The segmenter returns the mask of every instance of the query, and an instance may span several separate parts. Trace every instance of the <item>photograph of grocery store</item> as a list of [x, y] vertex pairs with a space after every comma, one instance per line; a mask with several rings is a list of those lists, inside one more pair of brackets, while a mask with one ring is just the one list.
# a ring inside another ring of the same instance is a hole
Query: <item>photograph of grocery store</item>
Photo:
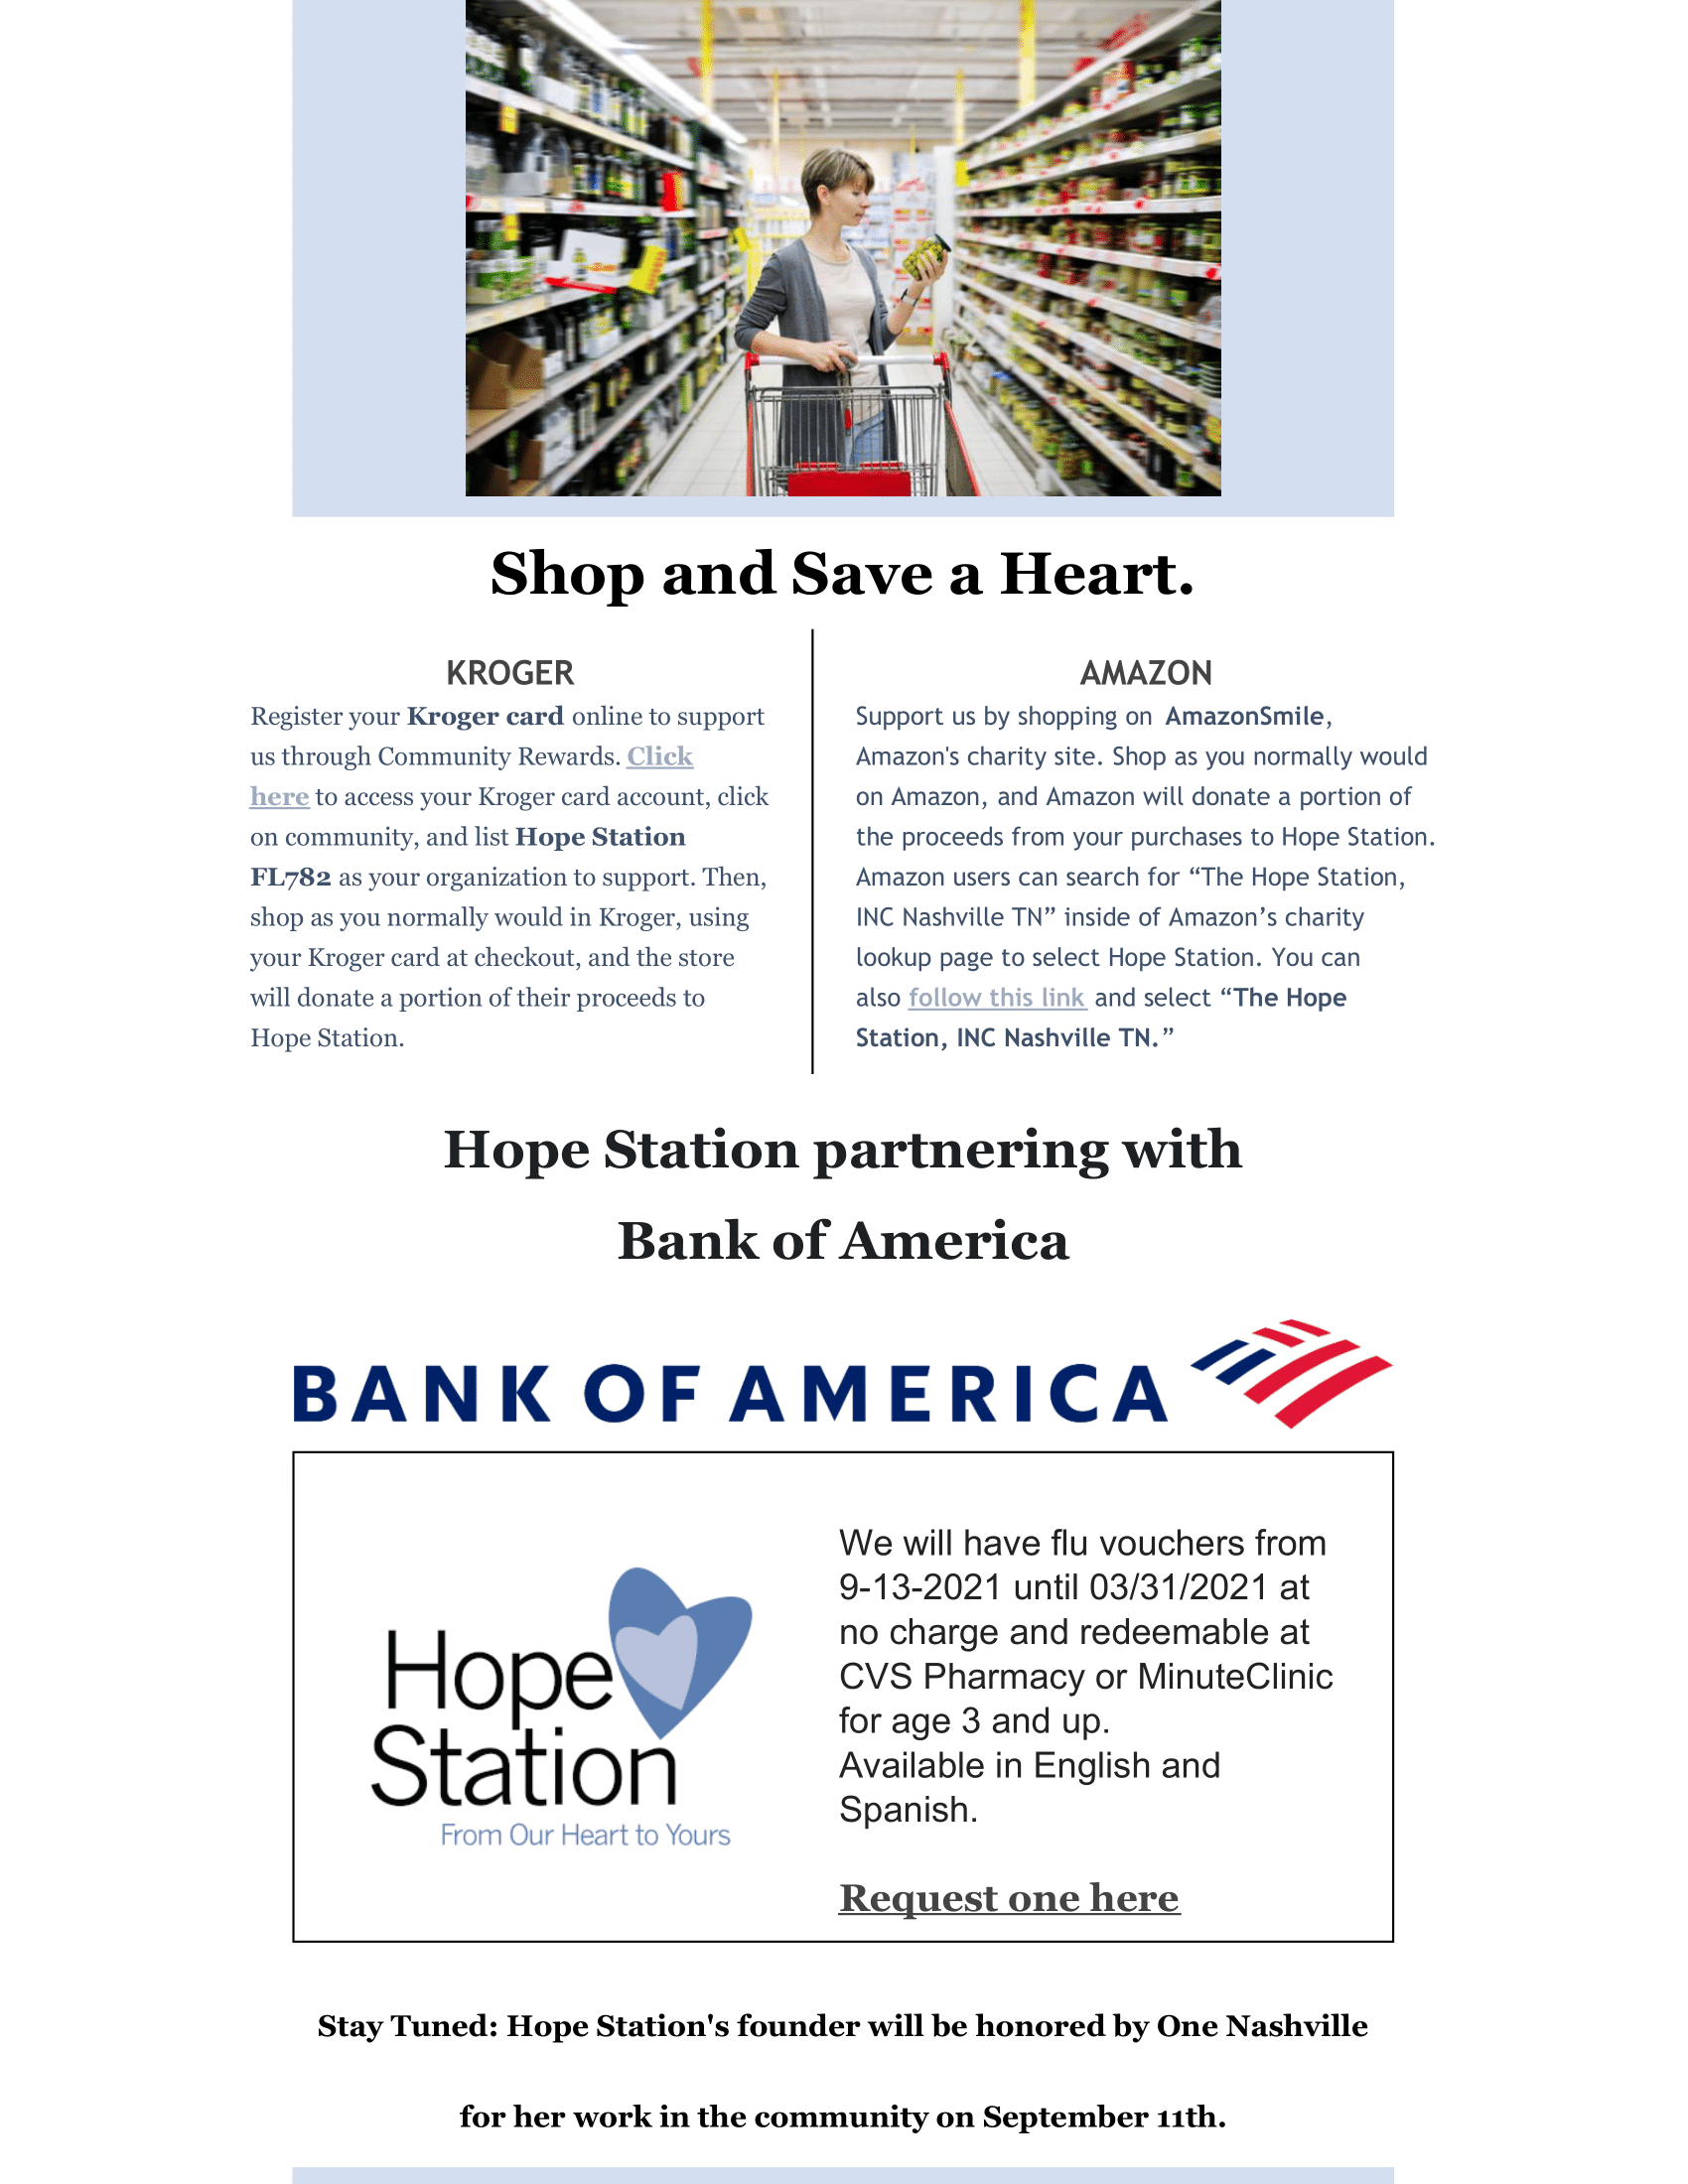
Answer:
[[560, 0], [484, 0], [466, 19], [467, 393], [466, 491], [474, 497], [1206, 497], [1221, 490], [1221, 5], [1101, 0], [802, 0], [743, 7], [716, 0], [597, 0], [590, 15]]

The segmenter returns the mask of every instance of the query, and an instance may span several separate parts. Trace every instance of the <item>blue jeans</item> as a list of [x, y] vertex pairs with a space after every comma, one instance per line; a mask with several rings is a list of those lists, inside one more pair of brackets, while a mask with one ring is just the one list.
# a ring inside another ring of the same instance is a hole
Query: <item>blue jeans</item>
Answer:
[[886, 460], [886, 431], [888, 412], [885, 405], [878, 404], [872, 416], [852, 425], [847, 431], [843, 468], [854, 470], [869, 462]]

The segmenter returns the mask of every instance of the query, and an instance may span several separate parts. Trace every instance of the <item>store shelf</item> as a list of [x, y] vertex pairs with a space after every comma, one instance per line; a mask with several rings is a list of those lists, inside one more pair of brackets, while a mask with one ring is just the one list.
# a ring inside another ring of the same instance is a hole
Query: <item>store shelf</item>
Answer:
[[1008, 293], [992, 288], [986, 283], [964, 273], [957, 273], [956, 278], [958, 289], [980, 296], [1000, 305], [1006, 313], [1015, 308], [1015, 299]]
[[470, 308], [466, 313], [465, 332], [471, 338], [476, 334], [556, 308], [566, 302], [577, 300], [579, 292], [552, 292], [547, 290], [500, 304]]
[[[1117, 445], [1026, 372], [1007, 352], [1003, 339], [966, 314], [961, 323], [965, 332], [1020, 379], [1036, 397], [1075, 430], [1115, 468], [1150, 497], [1183, 498], [1155, 480]], [[1191, 456], [1189, 445], [1165, 434], [1125, 406], [1103, 396], [1109, 407], [1184, 461], [1191, 470], [1218, 489], [1220, 474]], [[1056, 360], [1024, 341], [1020, 345], [1068, 378], [1074, 376]], [[1088, 392], [1095, 396], [1099, 391], [1078, 379]]]
[[970, 205], [967, 211], [968, 218], [988, 219], [1018, 217], [1065, 217], [1076, 216], [1125, 217], [1141, 212], [1219, 212], [1224, 205], [1221, 197], [1196, 197], [1139, 198], [1080, 200], [1040, 205], [1025, 204], [1006, 206]]
[[505, 427], [551, 404], [555, 400], [684, 324], [700, 307], [693, 301], [667, 319], [661, 327], [630, 336], [602, 356], [582, 360], [553, 379], [547, 386], [516, 405], [495, 413], [469, 412], [471, 423], [466, 436], [466, 453], [473, 452], [496, 437]]
[[[620, 338], [603, 354], [582, 359], [506, 409], [466, 415], [466, 452], [492, 451], [513, 424], [525, 434], [565, 424], [564, 400], [596, 416], [593, 440], [536, 484], [512, 483], [512, 494], [565, 492], [610, 446], [617, 445], [611, 473], [624, 471], [637, 441], [653, 442], [678, 402], [664, 402], [656, 433], [644, 434], [637, 422], [688, 373], [714, 372], [741, 286], [731, 265], [704, 279], [705, 254], [696, 230], [703, 217], [722, 223], [704, 231], [710, 239], [725, 238], [746, 214], [745, 138], [602, 24], [554, 0], [496, 0], [498, 41], [541, 25], [539, 70], [523, 90], [465, 70], [469, 134], [494, 140], [476, 173], [491, 189], [466, 181], [466, 213], [557, 221], [636, 236], [663, 232], [671, 257], [662, 267], [656, 308], [673, 307], [660, 325]], [[525, 172], [517, 137], [498, 130], [500, 107], [531, 151], [535, 121], [610, 161], [604, 180], [651, 194], [666, 169], [686, 177], [678, 192], [694, 201], [678, 210], [617, 199], [510, 194], [539, 179]], [[539, 287], [533, 295], [489, 300], [466, 312], [466, 338], [523, 321], [578, 307], [585, 323], [608, 297], [588, 290]], [[576, 86], [599, 67], [612, 71], [612, 84], [640, 85], [644, 104], [611, 105], [582, 90], [581, 105], [596, 102], [605, 118], [571, 108]], [[661, 372], [650, 384], [631, 384], [619, 410], [604, 407], [617, 385], [636, 381], [641, 370]], [[664, 370], [659, 359], [683, 346], [686, 354]], [[512, 42], [507, 70], [492, 63], [498, 73], [517, 74]], [[513, 170], [500, 183], [494, 160]], [[692, 411], [667, 444], [689, 427]], [[557, 61], [553, 38], [565, 49]]]
[[656, 459], [630, 486], [625, 496], [637, 496], [647, 492], [656, 481], [662, 469], [701, 415], [707, 402], [721, 382], [733, 372], [737, 364], [736, 358], [719, 369], [698, 393], [691, 413], [675, 431]]
[[[630, 51], [625, 42], [573, 5], [563, 11], [545, 5], [542, 0], [505, 0], [499, 12], [524, 14], [621, 76], [655, 94], [693, 128], [701, 126], [728, 146], [741, 147], [747, 142], [740, 132]], [[507, 96], [494, 85], [484, 85], [496, 95]], [[483, 79], [470, 77], [470, 83], [483, 83]]]
[[[1055, 320], [1031, 312], [1009, 299], [1004, 300], [1012, 319], [1077, 346], [1112, 367], [1120, 367], [1162, 390], [1182, 397], [1211, 415], [1222, 416], [1222, 402], [1177, 376], [1143, 362], [1129, 353]], [[1004, 321], [1004, 338], [1017, 339]]]
[[485, 78], [466, 73], [465, 83], [466, 95], [493, 105], [506, 104], [520, 112], [550, 118], [554, 110], [535, 97], [514, 87], [495, 84]]
[[1103, 172], [1126, 166], [1157, 162], [1191, 151], [1218, 147], [1222, 139], [1222, 127], [1215, 127], [1150, 141], [1142, 145], [1110, 153], [1086, 155], [1055, 167], [1038, 170], [1028, 176], [999, 174], [988, 180], [973, 182], [956, 192], [957, 197], [968, 197], [1022, 187], [1028, 182], [1042, 183], [1072, 174]]
[[1194, 4], [1144, 31], [1139, 37], [1103, 54], [1082, 70], [1076, 71], [985, 131], [956, 147], [963, 155], [997, 142], [1007, 133], [1048, 108], [1061, 104], [1078, 89], [1100, 77], [1121, 61], [1145, 54], [1164, 44], [1175, 43], [1202, 18], [1217, 22], [1220, 9], [1209, 0], [1203, 5]]
[[506, 105], [574, 133], [614, 147], [661, 166], [694, 171], [697, 163], [693, 158], [653, 146], [645, 140], [629, 136], [587, 116], [548, 104], [532, 95], [465, 75], [466, 95], [493, 106]]
[[[603, 452], [662, 393], [679, 379], [694, 360], [698, 351], [694, 348], [662, 377], [612, 414], [605, 428], [558, 470], [540, 481], [536, 489], [540, 496], [551, 496]], [[600, 367], [610, 359], [599, 359]]]
[[[1089, 108], [1082, 114], [1057, 123], [1035, 136], [996, 152], [988, 152], [980, 164], [997, 165], [1022, 158], [1036, 151], [1055, 147], [1124, 120], [1147, 117], [1197, 96], [1209, 95], [1220, 80], [1223, 66], [1216, 60], [1176, 78], [1158, 83], [1108, 105]], [[1000, 142], [1000, 135], [990, 143]]]
[[[1040, 254], [1162, 272], [1190, 279], [1217, 283], [1221, 277], [1221, 268], [1218, 262], [1179, 260], [1075, 245], [1060, 245], [1032, 238], [1019, 238], [1021, 247], [1034, 250]], [[991, 238], [959, 235], [957, 240], [988, 244]]]
[[1188, 320], [1175, 318], [1131, 303], [1110, 292], [1088, 290], [1076, 284], [1061, 284], [959, 250], [955, 253], [961, 264], [971, 264], [1017, 284], [1080, 302], [1088, 308], [1097, 309], [1214, 348], [1222, 347], [1221, 334]]
[[512, 214], [589, 216], [595, 219], [636, 219], [658, 223], [664, 220], [696, 218], [695, 208], [683, 208], [671, 211], [648, 205], [631, 205], [616, 202], [571, 200], [558, 197], [520, 198], [466, 193], [466, 211], [471, 214]]
[[[586, 296], [601, 292], [570, 288], [554, 289], [546, 288], [502, 304], [470, 308], [466, 313], [465, 332], [469, 336], [531, 316], [580, 303]], [[681, 261], [666, 271], [676, 271], [696, 259]], [[708, 293], [708, 287], [697, 291], [694, 299]]]
[[[1072, 486], [1068, 481], [1060, 479], [1050, 459], [1039, 456], [1032, 443], [1020, 430], [987, 385], [974, 378], [970, 382], [977, 407], [1029, 471], [1035, 483], [1040, 467], [1055, 476], [1057, 492], [1071, 496]], [[1015, 367], [1005, 362], [1005, 368], [1012, 372]]]
[[[1036, 384], [1010, 356], [1006, 344], [980, 325], [964, 323], [963, 331], [974, 340], [1007, 370], [1042, 401], [1042, 393]], [[1053, 464], [1052, 459], [1040, 454], [1035, 445], [1011, 420], [1003, 419], [1004, 431], [1028, 465]], [[989, 400], [994, 409], [995, 401], [986, 388], [974, 387], [981, 402]]]
[[1153, 497], [1179, 497], [1154, 480], [1147, 472], [1106, 436], [1046, 389], [1037, 389], [1038, 396], [1146, 495]]
[[[1010, 341], [1017, 341], [1022, 350], [1108, 408], [1116, 416], [1177, 457], [1207, 483], [1220, 487], [1220, 473], [1202, 459], [1198, 444], [1181, 439], [1095, 383], [1068, 362], [1022, 336], [1010, 336]], [[1187, 398], [1190, 390], [1174, 380], [1180, 398]], [[1015, 368], [1011, 357], [1008, 368]]]
[[555, 400], [561, 389], [554, 383], [516, 403], [498, 411], [468, 410], [465, 453], [472, 453], [495, 438], [511, 425], [535, 413]]
[[552, 211], [555, 202], [547, 198], [543, 199], [507, 196], [466, 191], [466, 211], [471, 214], [498, 214], [507, 213], [536, 214]]
[[697, 216], [695, 206], [668, 210], [659, 206], [628, 205], [613, 201], [571, 200], [554, 197], [545, 202], [546, 208], [552, 212], [594, 218], [625, 218], [659, 223], [665, 220], [693, 219]]

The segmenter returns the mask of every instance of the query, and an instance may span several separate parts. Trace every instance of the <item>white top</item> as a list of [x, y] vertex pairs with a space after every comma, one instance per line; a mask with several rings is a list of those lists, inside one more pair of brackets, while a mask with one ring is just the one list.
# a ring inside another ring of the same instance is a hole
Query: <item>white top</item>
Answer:
[[878, 385], [877, 369], [866, 360], [871, 355], [869, 339], [874, 309], [874, 286], [855, 249], [851, 249], [848, 264], [834, 264], [823, 258], [805, 243], [826, 311], [829, 337], [846, 342], [861, 359], [852, 376], [855, 383]]

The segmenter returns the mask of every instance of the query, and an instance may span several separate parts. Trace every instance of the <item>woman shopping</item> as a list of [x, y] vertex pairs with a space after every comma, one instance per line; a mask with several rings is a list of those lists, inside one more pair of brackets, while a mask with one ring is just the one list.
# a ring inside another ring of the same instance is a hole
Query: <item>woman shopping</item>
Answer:
[[[864, 220], [874, 185], [873, 171], [861, 156], [844, 148], [817, 151], [805, 162], [800, 183], [812, 220], [806, 234], [770, 256], [734, 330], [740, 349], [784, 363], [782, 386], [800, 399], [782, 405], [779, 444], [780, 462], [841, 462], [849, 468], [898, 456], [885, 368], [862, 359], [884, 355], [909, 323], [921, 294], [941, 277], [948, 260], [943, 252], [925, 277], [914, 278], [890, 308], [884, 302], [875, 265], [865, 250], [846, 241], [846, 231]], [[841, 398], [824, 402], [801, 397], [830, 388]]]

